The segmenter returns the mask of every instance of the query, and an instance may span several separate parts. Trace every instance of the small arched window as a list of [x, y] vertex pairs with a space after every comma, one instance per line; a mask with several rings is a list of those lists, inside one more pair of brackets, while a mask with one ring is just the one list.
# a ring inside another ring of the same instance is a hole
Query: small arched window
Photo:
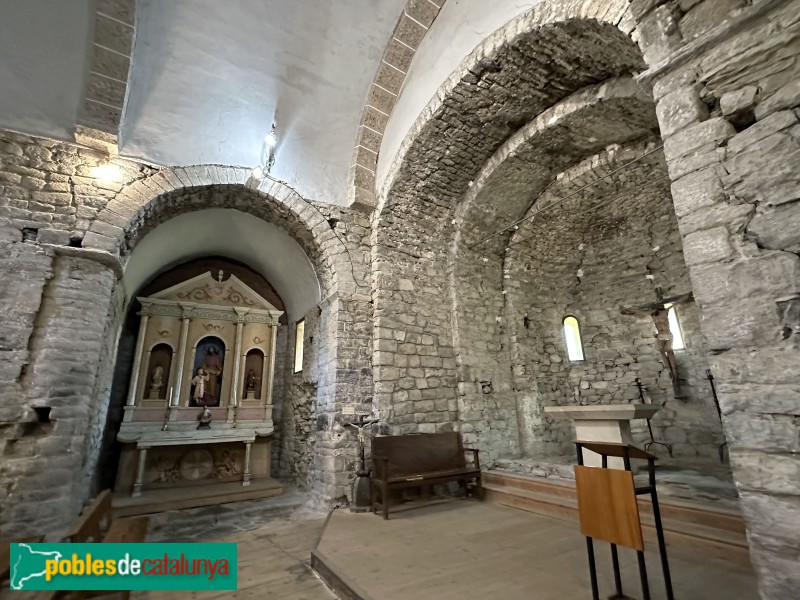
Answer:
[[584, 357], [581, 339], [580, 328], [578, 320], [572, 316], [566, 316], [563, 321], [563, 333], [567, 347], [568, 355], [570, 361], [583, 361]]
[[672, 350], [681, 350], [685, 349], [685, 345], [681, 328], [678, 319], [675, 305], [667, 305], [668, 309], [668, 323], [670, 332], [672, 335]]

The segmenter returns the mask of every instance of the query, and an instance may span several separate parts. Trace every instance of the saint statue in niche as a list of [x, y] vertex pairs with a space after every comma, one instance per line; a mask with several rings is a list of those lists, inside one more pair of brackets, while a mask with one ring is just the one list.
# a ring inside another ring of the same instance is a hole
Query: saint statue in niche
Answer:
[[195, 377], [192, 378], [191, 382], [194, 387], [192, 399], [193, 400], [192, 405], [198, 406], [204, 403], [207, 385], [209, 378], [202, 367], [197, 369]]
[[161, 365], [156, 365], [153, 370], [151, 376], [151, 387], [160, 389], [163, 385], [163, 378], [164, 370]]
[[163, 386], [164, 368], [160, 365], [156, 365], [152, 370], [150, 376], [150, 387], [149, 398], [160, 398], [161, 394], [161, 389]]
[[254, 391], [256, 387], [257, 382], [257, 378], [253, 369], [249, 369], [246, 379], [246, 391]]
[[192, 371], [196, 375], [200, 368], [206, 377], [204, 383], [202, 396], [199, 396], [193, 380], [189, 402], [189, 406], [198, 407], [204, 404], [213, 407], [221, 406], [224, 389], [224, 368], [225, 344], [223, 340], [215, 336], [206, 336], [196, 343]]
[[221, 384], [223, 368], [223, 361], [219, 350], [216, 345], [211, 344], [206, 347], [204, 355], [202, 355], [202, 362], [200, 366], [206, 378], [202, 396], [199, 396], [196, 388], [193, 394], [193, 405], [197, 406], [204, 404], [211, 406], [219, 406], [221, 395]]

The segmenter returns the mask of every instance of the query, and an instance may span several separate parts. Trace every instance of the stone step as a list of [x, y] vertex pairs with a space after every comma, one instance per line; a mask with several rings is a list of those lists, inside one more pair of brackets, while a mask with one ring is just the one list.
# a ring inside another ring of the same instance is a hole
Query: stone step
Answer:
[[[703, 551], [708, 551], [717, 556], [746, 566], [750, 565], [748, 544], [746, 539], [744, 523], [740, 516], [728, 510], [660, 496], [659, 502], [666, 539], [687, 543]], [[508, 506], [577, 523], [578, 519], [577, 501], [574, 484], [567, 481], [556, 481], [545, 478], [493, 471], [485, 474], [484, 485], [487, 500]], [[649, 495], [639, 498], [640, 516], [645, 537], [650, 542], [655, 542], [655, 525]]]
[[[724, 506], [710, 506], [708, 502], [702, 502], [674, 497], [659, 490], [659, 499], [663, 519], [673, 518], [701, 525], [708, 526], [710, 518], [714, 527], [744, 534], [745, 526], [740, 514]], [[498, 488], [513, 490], [524, 490], [542, 494], [575, 499], [575, 487], [574, 480], [555, 479], [500, 471], [484, 472], [483, 481]], [[652, 513], [649, 496], [639, 497], [640, 510]], [[636, 485], [645, 485], [646, 482], [637, 478]]]

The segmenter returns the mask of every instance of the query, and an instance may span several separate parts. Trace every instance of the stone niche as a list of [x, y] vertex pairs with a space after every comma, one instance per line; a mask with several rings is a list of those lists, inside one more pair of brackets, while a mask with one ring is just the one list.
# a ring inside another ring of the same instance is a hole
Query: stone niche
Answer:
[[[123, 443], [115, 489], [119, 506], [138, 502], [120, 498], [137, 498], [154, 494], [169, 500], [170, 507], [209, 504], [201, 498], [215, 496], [214, 486], [226, 484], [223, 496], [237, 496], [231, 485], [237, 483], [252, 497], [256, 486], [275, 493], [276, 483], [269, 481], [270, 449], [273, 434], [272, 393], [278, 320], [283, 313], [233, 275], [224, 281], [221, 270], [215, 279], [210, 271], [150, 296], [137, 298], [142, 308], [130, 386], [122, 424], [116, 439]], [[204, 490], [198, 495], [197, 486]]]

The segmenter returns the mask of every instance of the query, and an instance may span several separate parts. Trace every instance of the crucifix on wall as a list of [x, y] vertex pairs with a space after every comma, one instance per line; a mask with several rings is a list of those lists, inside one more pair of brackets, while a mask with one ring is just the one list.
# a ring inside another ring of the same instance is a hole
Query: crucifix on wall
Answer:
[[678, 368], [673, 349], [673, 336], [669, 326], [669, 307], [691, 301], [693, 297], [692, 292], [664, 298], [661, 288], [656, 288], [656, 302], [632, 307], [620, 307], [620, 312], [625, 315], [644, 316], [651, 317], [656, 328], [655, 338], [658, 351], [669, 372], [677, 397], [679, 388]]

